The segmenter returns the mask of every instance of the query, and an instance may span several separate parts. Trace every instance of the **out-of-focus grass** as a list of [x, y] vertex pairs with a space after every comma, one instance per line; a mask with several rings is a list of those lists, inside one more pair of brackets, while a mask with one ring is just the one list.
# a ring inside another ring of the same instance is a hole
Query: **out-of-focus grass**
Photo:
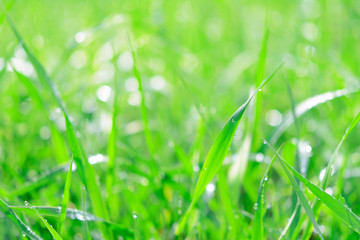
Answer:
[[[345, 129], [360, 110], [360, 70], [359, 66], [360, 52], [360, 6], [357, 1], [315, 0], [266, 2], [260, 1], [68, 1], [24, 1], [2, 0], [0, 10], [0, 200], [0, 239], [16, 239], [24, 234], [31, 238], [53, 238], [37, 215], [23, 204], [31, 201], [34, 209], [54, 227], [63, 221], [62, 232], [55, 228], [62, 238], [88, 239], [87, 231], [93, 239], [118, 237], [147, 239], [174, 239], [177, 224], [192, 202], [196, 202], [187, 220], [187, 227], [179, 237], [194, 239], [256, 238], [256, 232], [266, 239], [278, 239], [282, 232], [286, 238], [319, 238], [312, 230], [308, 216], [298, 203], [288, 176], [297, 183], [306, 200], [317, 202], [313, 214], [325, 239], [346, 239], [358, 238], [356, 222], [352, 222], [360, 212], [358, 182], [360, 168], [358, 140], [360, 136], [359, 127], [355, 124], [346, 140], [339, 143]], [[204, 193], [194, 198], [195, 187], [208, 152], [227, 119], [280, 62], [285, 62], [281, 72], [264, 88], [254, 103], [249, 105], [236, 131], [230, 147], [226, 147], [226, 157], [217, 174], [206, 181]], [[283, 170], [278, 160], [267, 170], [273, 153], [262, 143], [261, 137], [265, 137], [276, 147], [284, 144], [281, 154], [294, 169]], [[20, 35], [17, 39], [4, 15], [4, 8]], [[269, 171], [265, 189], [261, 189], [263, 175]], [[69, 170], [68, 166], [72, 157], [76, 166]], [[263, 207], [259, 211], [253, 208], [259, 201]], [[341, 144], [335, 156], [331, 158], [335, 148]], [[128, 36], [132, 36], [130, 49]]]

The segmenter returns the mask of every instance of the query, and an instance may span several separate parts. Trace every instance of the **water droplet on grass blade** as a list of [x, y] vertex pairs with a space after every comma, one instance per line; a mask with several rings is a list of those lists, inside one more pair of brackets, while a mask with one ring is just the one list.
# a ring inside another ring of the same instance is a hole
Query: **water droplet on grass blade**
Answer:
[[[261, 153], [257, 153], [255, 157], [257, 162], [262, 162], [264, 159], [264, 155]], [[266, 144], [265, 141], [264, 144]]]

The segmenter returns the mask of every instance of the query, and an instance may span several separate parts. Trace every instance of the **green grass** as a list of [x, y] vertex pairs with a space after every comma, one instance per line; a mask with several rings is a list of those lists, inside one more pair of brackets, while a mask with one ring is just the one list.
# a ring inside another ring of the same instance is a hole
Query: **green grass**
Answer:
[[0, 8], [0, 239], [309, 239], [358, 239], [360, 234], [359, 148], [360, 130], [360, 75], [359, 62], [360, 56], [359, 33], [360, 6], [356, 1], [320, 0], [266, 2], [262, 1], [161, 1], [155, 0], [133, 1], [27, 1], [1, 0]]

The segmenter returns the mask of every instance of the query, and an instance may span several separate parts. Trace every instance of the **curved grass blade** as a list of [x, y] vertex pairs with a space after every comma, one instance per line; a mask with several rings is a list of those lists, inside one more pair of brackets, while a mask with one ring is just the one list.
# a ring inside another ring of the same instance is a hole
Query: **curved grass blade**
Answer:
[[[297, 170], [301, 170], [303, 174], [307, 171], [307, 167], [303, 168], [302, 166], [307, 166], [306, 161], [308, 161], [308, 159], [303, 157], [304, 155], [303, 151], [300, 151], [299, 145], [300, 141], [300, 123], [298, 119], [297, 119], [295, 107], [296, 106], [295, 101], [290, 84], [289, 83], [285, 77], [285, 81], [290, 102], [291, 106], [291, 113], [294, 120], [294, 122], [296, 133], [295, 138], [296, 136], [296, 144], [295, 163], [295, 167]], [[295, 192], [293, 191], [291, 196], [292, 206], [294, 213], [293, 213], [289, 223], [287, 226], [289, 226], [288, 231], [289, 229], [289, 235], [291, 236], [297, 227], [302, 226], [299, 223], [300, 214], [301, 214], [299, 206], [298, 208], [299, 202]], [[301, 184], [300, 187], [302, 187]]]
[[34, 211], [39, 218], [40, 218], [51, 234], [55, 240], [62, 240], [61, 236], [57, 233], [53, 227], [48, 223], [46, 219], [45, 219], [34, 209], [32, 207], [29, 203], [25, 201], [25, 205], [27, 206]]
[[293, 222], [293, 220], [297, 214], [300, 209], [300, 204], [298, 201], [297, 204], [290, 218], [289, 217], [288, 223], [283, 230], [280, 235], [278, 239], [279, 240], [283, 239], [289, 230], [289, 229]]
[[322, 181], [321, 182], [321, 187], [323, 190], [326, 186], [329, 178], [331, 174], [331, 168], [341, 147], [343, 143], [346, 139], [350, 133], [359, 122], [360, 120], [360, 112], [359, 112], [352, 121], [346, 130], [341, 140], [337, 146], [328, 163], [326, 169], [324, 177]]
[[[67, 208], [66, 212], [66, 216], [68, 219], [80, 221], [96, 222], [100, 222], [105, 224], [109, 227], [113, 229], [120, 234], [125, 237], [133, 237], [133, 232], [127, 228], [121, 226], [116, 223], [100, 218], [94, 215], [87, 212], [85, 213], [81, 210], [69, 208]], [[31, 207], [36, 210], [39, 214], [46, 216], [57, 218], [59, 215], [61, 211], [61, 207], [34, 206]], [[10, 209], [16, 210], [20, 210], [24, 212], [31, 213], [35, 213], [31, 209], [25, 206], [11, 206]]]
[[37, 240], [41, 240], [43, 238], [41, 238], [32, 231], [31, 228], [24, 224], [14, 211], [1, 199], [0, 200], [0, 210], [5, 216], [9, 218], [11, 222], [15, 225], [25, 234], [31, 239]]
[[[279, 160], [281, 160], [280, 162], [285, 172], [293, 187], [293, 188], [297, 195], [301, 204], [304, 208], [306, 213], [313, 224], [321, 239], [324, 239], [321, 233], [320, 227], [316, 221], [315, 217], [309, 204], [304, 194], [300, 188], [295, 178], [291, 173], [287, 167], [288, 166], [286, 162], [282, 161], [282, 159]], [[278, 157], [280, 156], [270, 143], [264, 140], [264, 141], [274, 152]]]
[[[358, 123], [359, 123], [360, 119], [360, 112], [359, 112], [352, 121], [346, 130], [335, 150], [331, 156], [326, 168], [324, 176], [320, 184], [320, 188], [324, 190], [327, 186], [329, 176], [330, 177], [332, 170], [332, 166], [334, 163], [340, 149], [346, 139], [351, 132]], [[321, 202], [317, 200], [316, 199], [313, 205], [313, 210], [316, 217], [320, 214], [320, 212]], [[311, 225], [308, 224], [305, 231], [303, 239], [307, 239], [310, 237], [312, 229]]]
[[58, 223], [58, 229], [61, 234], [62, 232], [62, 227], [65, 221], [66, 217], [66, 209], [67, 209], [70, 197], [70, 188], [71, 184], [72, 172], [73, 158], [71, 158], [69, 166], [69, 168], [66, 179], [65, 184], [62, 200], [61, 206], [61, 210]]
[[[338, 90], [324, 93], [311, 97], [305, 100], [296, 106], [295, 111], [297, 119], [298, 118], [313, 108], [321, 104], [335, 99], [341, 97], [352, 94], [359, 93], [360, 89], [351, 90], [347, 89], [341, 89], [343, 90]], [[275, 144], [277, 141], [286, 130], [294, 121], [294, 119], [291, 112], [286, 115], [286, 116], [282, 122], [274, 132], [271, 136], [270, 141], [270, 143]]]
[[[263, 178], [261, 179], [260, 186], [258, 192], [256, 206], [253, 223], [252, 228], [251, 240], [262, 240], [263, 238], [263, 229], [264, 231], [263, 224], [263, 213], [262, 213], [264, 202], [264, 190], [266, 183], [268, 179], [268, 174], [276, 158], [275, 154], [271, 161], [268, 165], [265, 171]], [[282, 146], [278, 149], [279, 152]]]
[[13, 71], [19, 80], [23, 83], [27, 90], [29, 94], [36, 103], [44, 109], [45, 109], [45, 107], [40, 95], [39, 91], [36, 89], [30, 78], [17, 71], [15, 67], [11, 61], [9, 61], [9, 63], [11, 66]]
[[35, 180], [32, 182], [28, 183], [21, 187], [19, 187], [14, 190], [7, 195], [6, 196], [10, 199], [27, 193], [35, 190], [47, 184], [52, 181], [58, 176], [67, 172], [68, 170], [68, 166], [66, 165], [62, 165], [55, 167], [49, 171], [40, 176]]
[[335, 214], [342, 220], [345, 224], [356, 232], [360, 234], [360, 218], [352, 212], [353, 211], [332, 196], [327, 193], [312, 183], [302, 175], [290, 166], [276, 151], [272, 146], [273, 145], [268, 144], [270, 148], [274, 151], [284, 166], [288, 171], [292, 172], [292, 176], [294, 176], [300, 180], [317, 198]]
[[202, 168], [198, 179], [192, 199], [191, 203], [186, 212], [180, 220], [178, 227], [177, 225], [176, 233], [177, 235], [181, 234], [184, 228], [188, 218], [189, 214], [196, 204], [203, 193], [207, 185], [213, 178], [219, 170], [227, 154], [234, 135], [244, 112], [252, 99], [261, 88], [275, 75], [282, 65], [281, 63], [271, 74], [267, 77], [253, 94], [248, 98], [244, 104], [237, 109], [227, 122], [215, 140], [209, 151]]
[[[35, 70], [39, 79], [47, 90], [51, 93], [52, 99], [61, 109], [64, 114], [66, 126], [66, 133], [68, 138], [68, 142], [80, 176], [84, 184], [89, 192], [91, 202], [93, 207], [96, 214], [108, 220], [108, 212], [100, 193], [100, 189], [96, 180], [96, 175], [94, 170], [92, 166], [90, 165], [81, 145], [77, 138], [73, 129], [73, 126], [69, 118], [66, 110], [57, 90], [56, 89], [45, 69], [37, 59], [32, 53], [18, 32], [10, 17], [6, 15], [9, 24], [16, 37], [24, 50]], [[108, 235], [107, 231], [103, 229], [105, 235]]]

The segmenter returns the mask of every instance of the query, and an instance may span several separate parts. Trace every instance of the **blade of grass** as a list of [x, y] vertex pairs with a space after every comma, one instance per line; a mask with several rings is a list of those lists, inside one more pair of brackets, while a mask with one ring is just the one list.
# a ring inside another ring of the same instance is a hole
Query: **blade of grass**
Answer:
[[289, 219], [287, 224], [281, 233], [281, 234], [278, 239], [279, 240], [283, 239], [286, 235], [289, 230], [291, 225], [292, 225], [293, 221], [293, 220], [298, 213], [299, 210], [301, 205], [300, 204], [298, 201], [297, 204], [290, 218]]
[[35, 190], [41, 187], [46, 185], [51, 182], [55, 182], [53, 180], [58, 176], [67, 172], [68, 171], [68, 167], [69, 166], [65, 165], [64, 166], [60, 165], [53, 168], [47, 172], [40, 176], [35, 180], [33, 182], [27, 183], [23, 186], [18, 187], [7, 195], [6, 194], [7, 198], [11, 199], [15, 197], [20, 196]]
[[41, 240], [43, 238], [41, 238], [33, 232], [29, 226], [25, 225], [13, 210], [0, 198], [0, 210], [4, 215], [10, 219], [10, 220], [14, 225], [31, 239], [37, 240]]
[[227, 154], [234, 135], [244, 112], [252, 99], [261, 88], [275, 75], [282, 65], [281, 63], [271, 74], [267, 77], [253, 94], [248, 98], [244, 104], [237, 109], [227, 122], [215, 140], [209, 151], [202, 168], [200, 173], [190, 205], [185, 213], [180, 220], [178, 226], [177, 224], [176, 233], [177, 235], [181, 234], [184, 228], [187, 221], [188, 216], [191, 211], [195, 206], [205, 189], [208, 183], [209, 183], [219, 170], [222, 164], [224, 159]]
[[[304, 208], [306, 213], [313, 224], [321, 239], [324, 239], [321, 233], [320, 227], [319, 226], [315, 219], [315, 217], [309, 204], [304, 194], [300, 188], [295, 178], [291, 173], [287, 167], [287, 163], [284, 163], [284, 161], [280, 161], [281, 164], [297, 195], [301, 204]], [[278, 157], [280, 156], [270, 143], [269, 143], [265, 140], [264, 139], [265, 144], [267, 144], [274, 152]]]
[[[81, 210], [71, 208], [67, 208], [66, 215], [68, 219], [80, 221], [96, 222], [100, 222], [107, 225], [109, 227], [113, 229], [124, 236], [128, 236], [129, 237], [133, 236], [133, 232], [127, 228], [115, 223], [96, 216], [87, 212], [85, 213]], [[36, 209], [37, 212], [42, 215], [52, 217], [57, 219], [61, 211], [61, 207], [36, 206], [32, 206], [33, 209]], [[25, 206], [9, 206], [10, 209], [16, 210], [20, 210], [26, 213], [35, 213], [31, 209]]]
[[[269, 34], [269, 30], [267, 18], [268, 18], [266, 14], [265, 20], [263, 37], [261, 47], [258, 58], [258, 64], [257, 69], [255, 75], [255, 86], [258, 87], [261, 83], [262, 79], [264, 78], [266, 65], [267, 48], [268, 44]], [[253, 124], [252, 145], [252, 149], [256, 148], [260, 143], [261, 142], [261, 138], [259, 138], [259, 133], [261, 130], [259, 129], [260, 125], [259, 125], [262, 118], [261, 116], [262, 106], [262, 94], [261, 92], [257, 94], [255, 101], [255, 105], [254, 120]]]
[[62, 228], [66, 218], [66, 209], [67, 209], [70, 198], [70, 188], [71, 184], [72, 172], [73, 158], [71, 158], [69, 166], [69, 168], [66, 179], [65, 184], [62, 200], [61, 205], [61, 210], [58, 223], [58, 230], [61, 234], [62, 232]]
[[[82, 201], [83, 211], [83, 215], [86, 216], [86, 199], [85, 195], [86, 193], [85, 188], [83, 185], [81, 192], [82, 190]], [[90, 230], [89, 229], [88, 222], [86, 217], [83, 218], [85, 223], [84, 225], [86, 226], [84, 227], [86, 238], [87, 240], [91, 240]]]
[[238, 229], [235, 217], [234, 218], [234, 213], [233, 211], [234, 207], [231, 200], [230, 196], [230, 192], [226, 179], [225, 172], [221, 169], [218, 174], [218, 188], [221, 199], [222, 206], [224, 207], [226, 220], [229, 226], [229, 238], [232, 239], [236, 239], [238, 236]]
[[36, 210], [37, 209], [33, 209], [31, 205], [26, 201], [25, 200], [25, 205], [29, 207], [29, 208], [35, 212], [35, 213], [41, 220], [47, 228], [55, 240], [62, 240], [61, 236], [57, 233], [55, 229], [47, 222], [47, 220], [42, 217]]
[[[360, 119], [360, 111], [355, 117], [347, 128], [341, 140], [335, 149], [335, 150], [331, 156], [326, 168], [323, 180], [322, 178], [320, 185], [320, 188], [324, 190], [327, 186], [328, 180], [330, 176], [332, 171], [332, 167], [335, 161], [339, 151], [344, 142], [348, 136], [357, 124], [359, 123]], [[315, 200], [313, 204], [313, 210], [316, 217], [320, 214], [321, 201]], [[303, 237], [304, 235], [303, 239], [307, 239], [310, 237], [312, 229], [311, 225], [308, 224], [305, 231]]]
[[[266, 183], [268, 180], [268, 174], [276, 158], [276, 155], [274, 155], [270, 163], [269, 163], [261, 180], [260, 185], [258, 192], [256, 205], [252, 229], [251, 239], [254, 240], [262, 240], [264, 236], [263, 217], [263, 213], [262, 213], [264, 202], [264, 190]], [[278, 149], [279, 152], [282, 146]]]
[[146, 105], [145, 97], [145, 93], [143, 89], [143, 86], [140, 74], [138, 70], [137, 65], [136, 55], [133, 47], [131, 42], [130, 35], [128, 35], [129, 48], [130, 48], [132, 56], [133, 62], [133, 69], [134, 75], [137, 80], [138, 84], [138, 90], [141, 95], [141, 105], [140, 103], [144, 131], [146, 142], [149, 152], [152, 157], [154, 154], [154, 149], [152, 136], [149, 125], [148, 116]]
[[[348, 89], [344, 89], [340, 90], [332, 91], [320, 94], [309, 98], [300, 103], [296, 106], [295, 111], [297, 118], [301, 117], [304, 114], [308, 111], [317, 106], [321, 104], [335, 99], [341, 97], [352, 94], [359, 93], [360, 93], [360, 89], [356, 89], [352, 90]], [[271, 134], [270, 143], [275, 144], [277, 141], [281, 136], [294, 121], [294, 119], [291, 112], [285, 116], [285, 117], [281, 124], [277, 127], [273, 133]]]
[[[291, 113], [294, 120], [295, 127], [296, 133], [296, 143], [295, 162], [295, 166], [298, 171], [301, 169], [301, 159], [300, 155], [301, 153], [299, 148], [300, 136], [300, 124], [297, 118], [296, 113], [296, 106], [291, 87], [289, 83], [285, 77], [285, 81], [291, 105]], [[296, 195], [295, 191], [293, 191], [292, 196], [292, 207], [294, 212], [293, 217], [289, 220], [291, 220], [289, 227], [289, 235], [291, 236], [294, 232], [296, 228], [300, 226], [301, 228], [301, 224], [297, 224], [299, 223], [300, 213], [300, 208], [297, 207], [299, 201]], [[301, 184], [300, 187], [302, 188]]]
[[[96, 214], [108, 220], [108, 212], [103, 200], [102, 199], [99, 187], [96, 178], [96, 174], [93, 168], [88, 161], [88, 160], [80, 143], [77, 138], [73, 129], [73, 125], [69, 118], [66, 110], [57, 90], [56, 89], [45, 69], [37, 59], [32, 53], [18, 32], [10, 17], [6, 15], [7, 20], [13, 32], [23, 48], [35, 70], [39, 79], [45, 87], [50, 93], [54, 102], [56, 102], [64, 114], [66, 126], [66, 133], [68, 138], [68, 142], [80, 176], [89, 193], [93, 208]], [[106, 236], [109, 236], [105, 228], [103, 228], [103, 231]]]
[[113, 64], [115, 67], [115, 72], [113, 80], [114, 90], [113, 108], [112, 123], [111, 131], [109, 136], [108, 147], [108, 155], [109, 159], [108, 164], [108, 170], [106, 176], [107, 203], [109, 209], [116, 209], [116, 202], [117, 202], [113, 197], [113, 185], [116, 177], [115, 172], [116, 145], [117, 133], [117, 129], [116, 120], [118, 112], [118, 106], [117, 102], [118, 98], [118, 92], [117, 79], [118, 73], [116, 65], [116, 61], [118, 58], [119, 54], [115, 54], [113, 60]]
[[352, 210], [321, 189], [312, 183], [288, 164], [281, 156], [272, 146], [269, 142], [268, 145], [275, 153], [286, 169], [292, 173], [292, 177], [294, 176], [300, 180], [325, 206], [336, 215], [349, 227], [356, 232], [360, 234], [360, 221], [359, 217], [352, 212]]

